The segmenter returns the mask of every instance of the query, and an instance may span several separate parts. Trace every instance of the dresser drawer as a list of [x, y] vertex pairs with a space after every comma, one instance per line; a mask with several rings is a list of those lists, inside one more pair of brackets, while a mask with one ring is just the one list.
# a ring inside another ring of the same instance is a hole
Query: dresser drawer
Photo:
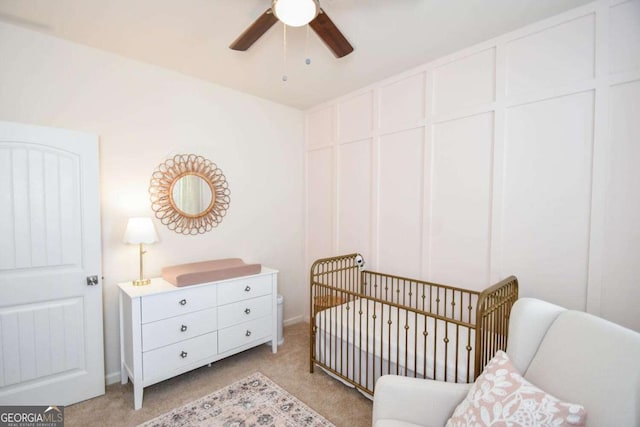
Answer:
[[142, 298], [142, 323], [146, 323], [180, 315], [209, 308], [216, 306], [217, 298], [216, 286], [204, 286], [146, 296]]
[[142, 350], [147, 351], [211, 332], [217, 329], [217, 308], [211, 308], [170, 318], [148, 323], [142, 325]]
[[272, 316], [266, 316], [231, 327], [219, 330], [218, 335], [219, 339], [218, 348], [220, 354], [235, 348], [270, 336], [272, 332]]
[[143, 353], [143, 377], [145, 381], [159, 377], [163, 377], [171, 373], [201, 360], [210, 358], [213, 361], [217, 352], [217, 332], [212, 332], [207, 334], [192, 338], [178, 343], [163, 347]]
[[258, 276], [258, 277], [236, 280], [229, 282], [222, 283], [218, 285], [218, 303], [221, 305], [269, 294], [272, 294], [272, 278], [269, 276]]
[[273, 300], [271, 295], [266, 295], [264, 296], [245, 300], [225, 305], [219, 307], [218, 314], [219, 323], [218, 324], [220, 328], [225, 328], [244, 322], [268, 315], [272, 313], [272, 304]]

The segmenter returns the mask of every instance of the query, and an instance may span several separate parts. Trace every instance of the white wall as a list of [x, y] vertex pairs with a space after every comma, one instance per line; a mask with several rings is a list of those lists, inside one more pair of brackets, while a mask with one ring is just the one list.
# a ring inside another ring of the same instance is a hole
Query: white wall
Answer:
[[640, 317], [635, 303], [640, 299], [640, 190], [640, 1], [601, 0], [408, 71], [309, 110], [306, 115], [307, 177], [306, 262], [336, 253], [362, 252], [373, 269], [478, 289], [513, 273], [519, 277], [522, 296], [535, 296], [572, 308], [584, 309], [640, 331]]
[[306, 279], [303, 263], [303, 112], [159, 68], [6, 24], [0, 24], [0, 120], [58, 127], [90, 132], [100, 136], [100, 161], [106, 370], [110, 381], [118, 380], [119, 358], [117, 283], [136, 278], [138, 271], [137, 247], [124, 245], [121, 241], [128, 216], [152, 215], [147, 189], [153, 170], [168, 158], [179, 153], [197, 153], [217, 163], [227, 178], [231, 191], [230, 209], [219, 227], [204, 235], [184, 236], [173, 233], [154, 220], [162, 242], [148, 247], [145, 263], [147, 276], [158, 276], [162, 266], [225, 257], [240, 257], [250, 262], [258, 262], [280, 270], [279, 291], [285, 298], [285, 320], [302, 320]]

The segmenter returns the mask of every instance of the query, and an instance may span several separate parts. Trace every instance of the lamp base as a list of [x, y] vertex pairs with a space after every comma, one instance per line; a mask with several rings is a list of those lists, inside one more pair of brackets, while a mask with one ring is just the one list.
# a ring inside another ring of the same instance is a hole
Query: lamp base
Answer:
[[138, 280], [133, 280], [132, 282], [133, 286], [141, 286], [148, 285], [152, 282], [151, 281], [150, 279], [140, 279]]

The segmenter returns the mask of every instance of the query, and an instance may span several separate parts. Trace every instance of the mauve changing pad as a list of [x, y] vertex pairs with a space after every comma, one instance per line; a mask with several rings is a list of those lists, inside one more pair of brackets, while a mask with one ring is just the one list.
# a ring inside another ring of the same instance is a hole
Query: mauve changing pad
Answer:
[[162, 268], [162, 277], [166, 280], [174, 285], [179, 287], [209, 282], [254, 274], [261, 272], [261, 264], [246, 264], [239, 258], [230, 258], [170, 266]]

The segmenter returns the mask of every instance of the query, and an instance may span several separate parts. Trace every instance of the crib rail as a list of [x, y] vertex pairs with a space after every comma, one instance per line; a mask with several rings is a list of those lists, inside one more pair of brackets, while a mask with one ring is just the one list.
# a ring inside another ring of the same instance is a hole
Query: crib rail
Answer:
[[[318, 259], [311, 265], [310, 274], [310, 371], [313, 374], [316, 363], [331, 372], [336, 376], [350, 383], [356, 383], [347, 375], [343, 375], [343, 367], [341, 366], [336, 369], [319, 361], [316, 357], [316, 333], [318, 329], [316, 322], [316, 316], [319, 312], [356, 299], [361, 291], [361, 273], [355, 261], [357, 253], [347, 255]], [[326, 358], [331, 358], [334, 351], [333, 341], [329, 341], [327, 346], [320, 350]], [[332, 332], [332, 324], [329, 323], [328, 329]], [[327, 329], [327, 320], [323, 326]], [[339, 355], [342, 361], [342, 354]]]
[[311, 306], [312, 314], [326, 308], [346, 302], [346, 298], [351, 298], [361, 292], [361, 273], [359, 268], [355, 261], [357, 253], [327, 258], [319, 259], [313, 263], [310, 271], [311, 297]]
[[459, 382], [472, 382], [497, 350], [505, 348], [510, 307], [517, 296], [517, 280], [510, 278], [482, 292], [465, 289], [360, 269], [356, 262], [357, 253], [321, 259], [313, 263], [310, 272], [310, 373], [318, 365], [340, 379], [369, 394], [373, 394], [376, 379], [384, 373]]
[[511, 276], [484, 290], [479, 297], [476, 324], [476, 348], [480, 350], [475, 352], [475, 367], [476, 377], [495, 354], [499, 350], [506, 350], [511, 309], [513, 305], [518, 298], [518, 282], [516, 276]]
[[364, 271], [362, 282], [365, 296], [379, 299], [389, 303], [398, 304], [406, 308], [410, 308], [452, 320], [475, 324], [475, 308], [481, 292], [456, 287], [371, 271]]

